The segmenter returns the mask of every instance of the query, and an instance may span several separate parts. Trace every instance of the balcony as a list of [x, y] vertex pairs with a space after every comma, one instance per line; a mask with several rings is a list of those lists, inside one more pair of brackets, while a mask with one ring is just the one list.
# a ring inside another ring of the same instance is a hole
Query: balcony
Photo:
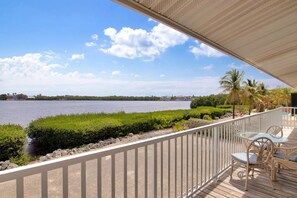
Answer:
[[21, 197], [111, 197], [206, 197], [240, 197], [244, 196], [251, 197], [275, 196], [280, 197], [294, 196], [297, 192], [296, 182], [297, 178], [285, 171], [278, 175], [278, 182], [275, 183], [277, 190], [272, 190], [262, 172], [256, 174], [254, 180], [250, 182], [250, 187], [248, 191], [244, 191], [244, 182], [236, 176], [240, 169], [235, 169], [234, 177], [230, 182], [228, 169], [231, 162], [230, 154], [234, 152], [243, 151], [244, 147], [242, 140], [238, 137], [237, 132], [264, 131], [271, 125], [282, 125], [286, 136], [292, 141], [297, 140], [297, 116], [291, 113], [293, 108], [280, 108], [274, 110], [245, 117], [158, 137], [119, 146], [98, 150], [45, 162], [38, 163], [0, 172], [0, 197]]

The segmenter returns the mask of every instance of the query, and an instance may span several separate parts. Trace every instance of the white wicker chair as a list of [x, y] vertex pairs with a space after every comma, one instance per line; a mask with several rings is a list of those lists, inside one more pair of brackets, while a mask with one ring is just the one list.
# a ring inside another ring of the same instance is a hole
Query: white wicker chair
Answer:
[[283, 137], [283, 131], [281, 127], [276, 125], [273, 125], [269, 127], [266, 131], [266, 133], [267, 133], [277, 138], [279, 138]]
[[248, 190], [248, 179], [250, 171], [252, 171], [252, 177], [254, 174], [254, 169], [257, 168], [264, 169], [265, 171], [268, 175], [269, 181], [274, 190], [274, 187], [271, 180], [272, 179], [270, 175], [272, 168], [273, 170], [272, 163], [272, 158], [274, 151], [274, 145], [272, 141], [268, 138], [261, 137], [256, 139], [249, 144], [246, 152], [236, 153], [231, 154], [232, 160], [230, 177], [232, 180], [233, 168], [235, 162], [245, 166], [246, 170], [246, 173], [245, 190]]

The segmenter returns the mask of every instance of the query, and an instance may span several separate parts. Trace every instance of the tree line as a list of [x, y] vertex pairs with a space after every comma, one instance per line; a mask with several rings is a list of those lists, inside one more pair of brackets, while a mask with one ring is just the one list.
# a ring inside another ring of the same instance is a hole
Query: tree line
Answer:
[[28, 96], [24, 94], [19, 94], [15, 93], [11, 94], [7, 93], [9, 94], [0, 94], [0, 100], [92, 100], [113, 101], [191, 101], [191, 100], [193, 96], [161, 96], [163, 97], [155, 96], [115, 96], [117, 95], [109, 96], [88, 96], [70, 95], [66, 95], [48, 96], [39, 94], [34, 96]]
[[26, 96], [28, 95], [22, 94], [18, 94], [14, 93], [12, 94], [0, 94], [0, 100], [101, 100], [120, 101], [160, 101], [162, 97], [152, 96], [75, 96], [71, 95], [53, 96], [49, 96], [41, 95], [41, 94], [31, 97]]
[[224, 94], [220, 94], [205, 96], [196, 97], [192, 100], [191, 104], [191, 108], [195, 108], [199, 106], [214, 106], [226, 104], [232, 105], [233, 119], [235, 116], [235, 105], [247, 105], [249, 115], [254, 108], [257, 112], [262, 112], [266, 109], [272, 109], [283, 106], [291, 106], [291, 93], [295, 91], [289, 87], [281, 88], [277, 88], [269, 90], [265, 84], [254, 79], [248, 79], [244, 80], [244, 71], [240, 71], [236, 69], [232, 69], [225, 74], [219, 81], [220, 85], [223, 90]]

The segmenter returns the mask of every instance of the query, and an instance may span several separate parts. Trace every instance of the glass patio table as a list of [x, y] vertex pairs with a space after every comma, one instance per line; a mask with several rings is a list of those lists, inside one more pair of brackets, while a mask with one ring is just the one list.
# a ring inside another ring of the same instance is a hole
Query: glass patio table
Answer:
[[249, 141], [252, 141], [258, 138], [267, 138], [271, 139], [272, 142], [276, 144], [279, 144], [288, 142], [288, 139], [284, 137], [278, 138], [279, 137], [275, 137], [267, 133], [257, 132], [246, 132], [244, 133], [239, 133], [239, 137]]

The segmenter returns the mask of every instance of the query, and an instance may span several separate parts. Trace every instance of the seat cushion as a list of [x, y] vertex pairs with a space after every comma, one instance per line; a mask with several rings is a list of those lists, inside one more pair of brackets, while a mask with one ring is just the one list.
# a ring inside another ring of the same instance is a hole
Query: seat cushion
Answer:
[[[235, 153], [231, 154], [231, 155], [233, 159], [242, 163], [247, 163], [247, 154], [246, 152], [242, 152], [240, 153]], [[250, 153], [249, 154], [249, 164], [256, 164], [257, 156], [256, 154]]]
[[[284, 159], [284, 154], [281, 152], [277, 151], [274, 155], [274, 157], [281, 158], [279, 159]], [[293, 155], [289, 156], [289, 161], [296, 162], [297, 162], [297, 155]]]

